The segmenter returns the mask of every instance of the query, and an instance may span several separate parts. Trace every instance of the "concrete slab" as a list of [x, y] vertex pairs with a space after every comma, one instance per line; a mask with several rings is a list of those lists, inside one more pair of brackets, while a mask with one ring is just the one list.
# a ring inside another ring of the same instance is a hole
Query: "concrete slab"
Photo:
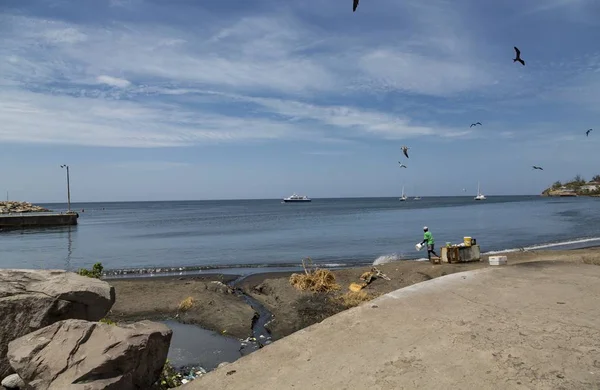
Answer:
[[600, 389], [600, 266], [555, 262], [533, 262], [496, 268], [488, 268], [445, 276], [398, 290], [358, 307], [341, 313], [278, 341], [256, 352], [184, 386], [184, 390], [213, 389], [443, 389]]

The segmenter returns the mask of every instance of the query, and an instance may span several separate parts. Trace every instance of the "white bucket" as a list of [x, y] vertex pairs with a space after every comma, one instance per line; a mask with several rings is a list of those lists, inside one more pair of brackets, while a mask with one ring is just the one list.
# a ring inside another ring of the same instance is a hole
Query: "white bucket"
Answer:
[[421, 243], [417, 243], [415, 246], [416, 250], [419, 251], [423, 248], [424, 245]]

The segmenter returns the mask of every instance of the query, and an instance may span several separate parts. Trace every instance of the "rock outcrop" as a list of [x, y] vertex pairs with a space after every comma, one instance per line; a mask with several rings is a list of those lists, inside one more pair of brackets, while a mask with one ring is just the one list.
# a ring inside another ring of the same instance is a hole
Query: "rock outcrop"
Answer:
[[4, 388], [9, 389], [23, 389], [25, 388], [25, 384], [18, 374], [12, 374], [2, 380], [1, 384]]
[[78, 320], [61, 321], [15, 340], [9, 344], [8, 357], [13, 368], [31, 389], [57, 390], [76, 389], [89, 390], [112, 389], [124, 390], [135, 389], [149, 389], [158, 379], [167, 357], [172, 331], [165, 325], [149, 321], [143, 321], [122, 327], [108, 324]]
[[0, 379], [14, 372], [11, 368], [6, 357], [8, 343], [13, 340], [59, 321], [67, 319], [79, 319], [97, 321], [107, 314], [115, 301], [114, 289], [106, 282], [96, 279], [85, 277], [69, 272], [57, 270], [0, 270]]
[[33, 205], [28, 202], [6, 201], [0, 201], [0, 214], [15, 213], [40, 212], [46, 212], [51, 211], [40, 206]]

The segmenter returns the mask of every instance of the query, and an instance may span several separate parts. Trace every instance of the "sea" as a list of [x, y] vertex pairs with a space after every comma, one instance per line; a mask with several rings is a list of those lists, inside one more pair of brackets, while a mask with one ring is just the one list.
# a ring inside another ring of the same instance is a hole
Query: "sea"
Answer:
[[[492, 253], [525, 249], [571, 249], [600, 245], [600, 198], [549, 198], [537, 196], [490, 196], [484, 201], [476, 201], [471, 197], [424, 197], [420, 200], [391, 198], [316, 199], [309, 203], [282, 203], [279, 199], [139, 202], [75, 203], [71, 207], [79, 213], [78, 226], [5, 231], [0, 232], [0, 268], [58, 269], [74, 270], [91, 267], [96, 262], [102, 263], [108, 276], [116, 277], [141, 275], [224, 273], [243, 275], [259, 272], [294, 270], [299, 268], [303, 259], [309, 258], [316, 264], [330, 268], [369, 264], [383, 260], [423, 260], [426, 253], [417, 251], [414, 245], [423, 239], [423, 226], [428, 226], [434, 237], [437, 249], [448, 243], [461, 243], [465, 235], [475, 238], [483, 252]], [[67, 204], [43, 204], [46, 208], [64, 212]]]

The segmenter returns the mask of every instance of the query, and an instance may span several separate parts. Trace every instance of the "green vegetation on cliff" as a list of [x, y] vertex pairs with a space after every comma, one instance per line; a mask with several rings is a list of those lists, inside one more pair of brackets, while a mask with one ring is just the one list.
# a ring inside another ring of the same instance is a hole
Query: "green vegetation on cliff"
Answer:
[[560, 181], [556, 181], [553, 185], [542, 192], [542, 195], [551, 196], [556, 196], [572, 194], [583, 196], [600, 196], [600, 175], [595, 175], [588, 183], [581, 175], [577, 175], [572, 179], [564, 183]]

